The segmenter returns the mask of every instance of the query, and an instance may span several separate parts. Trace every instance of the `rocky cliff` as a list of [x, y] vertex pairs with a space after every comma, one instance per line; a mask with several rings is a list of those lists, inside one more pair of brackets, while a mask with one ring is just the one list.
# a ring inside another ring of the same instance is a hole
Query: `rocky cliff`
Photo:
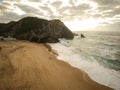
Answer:
[[28, 17], [24, 18], [16, 22], [13, 22], [13, 21], [9, 23], [5, 24], [0, 24], [0, 36], [9, 36], [22, 40], [26, 40], [38, 42], [46, 42], [44, 43], [48, 42], [52, 43], [60, 41], [59, 40], [59, 38], [73, 39], [73, 33], [59, 20], [48, 20], [50, 21], [42, 19], [41, 19], [34, 17]]

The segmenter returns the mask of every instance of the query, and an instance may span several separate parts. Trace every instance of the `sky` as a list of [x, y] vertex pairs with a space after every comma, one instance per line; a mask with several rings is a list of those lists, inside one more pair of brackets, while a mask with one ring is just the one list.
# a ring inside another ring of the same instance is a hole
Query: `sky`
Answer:
[[97, 31], [102, 30], [100, 31], [109, 30], [116, 30], [120, 31], [120, 0], [0, 0], [0, 23], [6, 23], [10, 21], [17, 20], [18, 20], [24, 17], [30, 16], [37, 17], [49, 20], [56, 19], [60, 19], [69, 29], [73, 31], [76, 30], [84, 30], [82, 31], [89, 30], [95, 30]]

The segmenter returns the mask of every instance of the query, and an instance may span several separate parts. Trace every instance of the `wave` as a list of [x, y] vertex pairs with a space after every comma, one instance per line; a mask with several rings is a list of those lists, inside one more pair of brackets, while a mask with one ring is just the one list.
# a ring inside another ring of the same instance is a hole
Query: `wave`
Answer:
[[119, 87], [120, 81], [120, 55], [119, 40], [114, 39], [120, 37], [110, 38], [105, 38], [95, 35], [97, 36], [92, 37], [90, 36], [85, 39], [82, 39], [78, 37], [76, 37], [72, 40], [68, 40], [62, 39], [61, 38], [60, 43], [53, 44], [49, 44], [52, 48], [58, 52], [59, 56], [57, 58], [66, 62], [67, 62], [74, 67], [80, 68], [81, 69], [87, 73], [93, 80], [101, 84], [103, 84], [110, 87], [115, 89], [116, 90], [120, 90], [120, 85]]
[[117, 71], [120, 71], [120, 60], [117, 60], [116, 58], [116, 60], [103, 57], [98, 56], [94, 56], [94, 57], [98, 62], [99, 63], [105, 67], [107, 67], [111, 69], [113, 69]]

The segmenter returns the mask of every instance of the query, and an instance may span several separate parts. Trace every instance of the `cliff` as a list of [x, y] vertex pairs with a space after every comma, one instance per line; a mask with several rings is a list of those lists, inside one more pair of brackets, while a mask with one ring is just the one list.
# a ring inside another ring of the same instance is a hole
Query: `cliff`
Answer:
[[37, 42], [42, 42], [46, 43], [47, 42], [51, 43], [58, 42], [59, 40], [59, 38], [73, 39], [73, 34], [64, 24], [64, 23], [59, 20], [48, 20], [50, 21], [42, 19], [41, 19], [34, 17], [27, 17], [25, 18], [24, 18], [16, 22], [13, 21], [9, 23], [5, 24], [0, 24], [0, 36], [10, 36], [20, 40], [27, 40]]

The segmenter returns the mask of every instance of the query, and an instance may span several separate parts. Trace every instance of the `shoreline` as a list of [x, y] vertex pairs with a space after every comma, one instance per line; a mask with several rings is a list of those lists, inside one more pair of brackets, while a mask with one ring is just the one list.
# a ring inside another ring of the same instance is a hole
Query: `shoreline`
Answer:
[[10, 41], [8, 42], [0, 42], [0, 47], [2, 48], [0, 51], [0, 75], [0, 81], [3, 83], [0, 83], [0, 88], [1, 90], [5, 90], [6, 88], [12, 90], [16, 90], [20, 89], [25, 90], [80, 90], [78, 89], [85, 90], [114, 90], [106, 86], [99, 84], [91, 79], [85, 72], [77, 68], [73, 67], [69, 64], [66, 62], [58, 60], [56, 56], [58, 55], [50, 46], [45, 44], [41, 44], [25, 41]]

